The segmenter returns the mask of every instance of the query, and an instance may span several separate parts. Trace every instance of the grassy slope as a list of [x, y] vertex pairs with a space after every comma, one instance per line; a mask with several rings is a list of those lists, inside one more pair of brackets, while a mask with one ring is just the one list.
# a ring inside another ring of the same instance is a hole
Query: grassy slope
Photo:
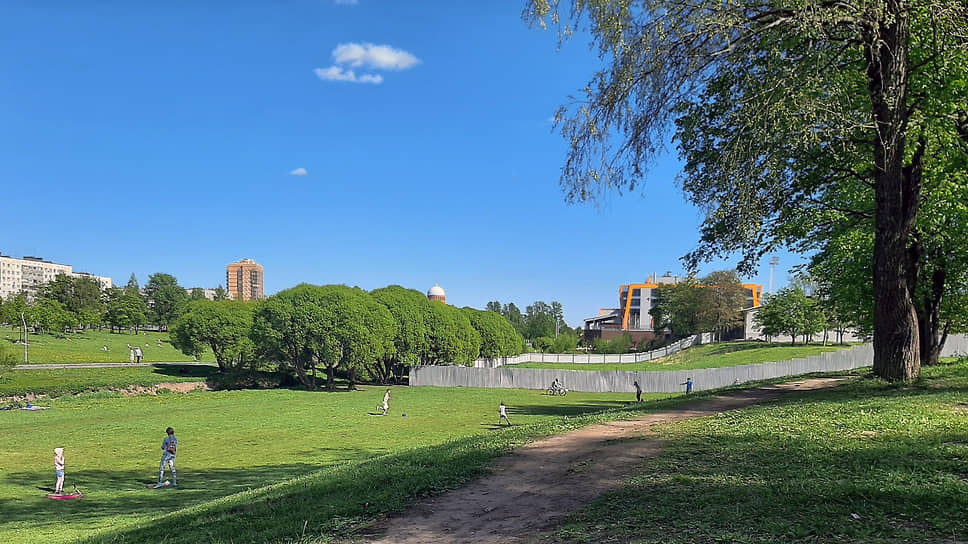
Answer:
[[685, 370], [708, 368], [713, 368], [789, 360], [841, 349], [847, 346], [822, 345], [816, 344], [805, 345], [765, 344], [761, 342], [731, 342], [727, 343], [703, 345], [684, 350], [676, 354], [653, 361], [638, 363], [594, 364], [545, 363], [524, 363], [513, 366], [523, 368], [542, 368], [572, 370], [603, 371], [652, 371]]
[[[0, 411], [0, 542], [39, 543], [70, 542], [102, 530], [109, 532], [105, 540], [185, 542], [276, 540], [291, 536], [309, 519], [308, 535], [340, 533], [359, 520], [388, 509], [401, 508], [411, 497], [456, 485], [481, 470], [487, 460], [532, 436], [575, 425], [577, 414], [624, 406], [631, 394], [577, 394], [552, 398], [535, 391], [429, 388], [395, 388], [390, 417], [372, 416], [385, 389], [372, 386], [365, 391], [328, 393], [287, 390], [221, 392], [125, 397], [104, 393], [62, 398], [46, 402], [52, 409], [40, 412]], [[171, 424], [179, 433], [179, 489], [149, 490], [144, 485], [156, 478], [164, 429]], [[59, 446], [66, 447], [68, 490], [73, 482], [89, 495], [80, 501], [49, 501], [39, 487], [53, 486], [52, 449]], [[496, 432], [497, 405], [506, 401], [516, 427]], [[156, 521], [157, 515], [179, 511]]]
[[[29, 363], [34, 364], [67, 363], [114, 363], [129, 362], [129, 350], [127, 345], [141, 345], [145, 362], [176, 362], [193, 361], [192, 357], [185, 355], [170, 345], [168, 333], [148, 332], [133, 334], [121, 333], [115, 334], [108, 331], [93, 331], [89, 330], [61, 336], [46, 334], [29, 335]], [[17, 356], [19, 362], [23, 363], [23, 346], [12, 343], [20, 338], [19, 330], [0, 326], [0, 340], [3, 344], [3, 349]], [[215, 362], [211, 352], [207, 350], [199, 360], [209, 362]], [[103, 346], [108, 346], [108, 351], [102, 351]], [[158, 346], [159, 339], [163, 345]]]
[[628, 542], [698, 543], [719, 542], [771, 543], [776, 542], [855, 542], [859, 543], [962, 542], [968, 534], [968, 362], [925, 368], [923, 381], [912, 386], [894, 386], [866, 378], [835, 391], [817, 393], [767, 406], [666, 426], [661, 432], [669, 441], [665, 456], [646, 463], [625, 490], [603, 498], [562, 527], [550, 542]]
[[0, 379], [0, 396], [23, 395], [27, 393], [43, 393], [53, 396], [63, 395], [105, 388], [122, 388], [135, 385], [144, 386], [167, 382], [202, 381], [218, 371], [217, 367], [211, 366], [184, 365], [176, 366], [105, 368], [30, 369], [7, 372]]

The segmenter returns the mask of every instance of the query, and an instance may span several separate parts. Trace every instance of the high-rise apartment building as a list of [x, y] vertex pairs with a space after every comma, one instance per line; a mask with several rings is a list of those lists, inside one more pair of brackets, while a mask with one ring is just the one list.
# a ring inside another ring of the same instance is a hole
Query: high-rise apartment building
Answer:
[[232, 300], [256, 300], [265, 298], [264, 291], [264, 268], [251, 259], [242, 259], [227, 266], [227, 288], [229, 296]]
[[71, 265], [56, 264], [38, 257], [25, 256], [21, 259], [0, 254], [0, 297], [7, 299], [24, 292], [32, 296], [36, 288], [53, 280], [60, 274], [73, 277], [87, 277], [93, 279], [99, 283], [104, 290], [113, 286], [111, 278], [85, 273], [74, 273]]

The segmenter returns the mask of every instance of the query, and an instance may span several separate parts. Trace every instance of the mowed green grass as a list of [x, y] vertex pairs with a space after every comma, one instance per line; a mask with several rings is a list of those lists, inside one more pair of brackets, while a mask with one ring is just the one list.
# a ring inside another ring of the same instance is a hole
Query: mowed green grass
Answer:
[[[178, 362], [193, 361], [192, 357], [184, 354], [171, 346], [168, 332], [112, 333], [106, 330], [87, 330], [63, 335], [37, 334], [29, 334], [28, 356], [30, 364], [85, 363], [129, 363], [129, 350], [127, 345], [140, 346], [144, 357], [143, 362]], [[5, 351], [14, 354], [19, 362], [23, 363], [24, 346], [12, 343], [21, 338], [19, 329], [0, 327], [0, 341]], [[214, 358], [210, 350], [206, 350], [198, 360], [205, 362], [214, 362]], [[102, 350], [107, 345], [108, 351]]]
[[148, 386], [168, 382], [187, 382], [204, 381], [219, 370], [214, 366], [186, 365], [107, 368], [24, 369], [5, 372], [0, 379], [0, 396], [25, 395], [29, 393], [57, 396], [110, 388], [123, 388], [133, 386]]
[[714, 542], [768, 543], [785, 542], [836, 543], [952, 543], [968, 540], [968, 364], [966, 360], [924, 369], [922, 381], [912, 385], [890, 385], [874, 379], [860, 379], [836, 390], [811, 393], [777, 403], [664, 426], [660, 431], [668, 446], [660, 458], [645, 462], [625, 489], [600, 499], [591, 507], [569, 519], [548, 542], [569, 543], [625, 542], [696, 544]]
[[[536, 391], [394, 387], [390, 416], [373, 416], [386, 388], [368, 387], [361, 391], [319, 392], [288, 390], [211, 392], [128, 397], [103, 392], [51, 400], [47, 411], [0, 411], [0, 542], [45, 543], [70, 542], [100, 533], [99, 541], [231, 542], [276, 541], [301, 535], [305, 521], [307, 536], [326, 538], [385, 511], [401, 508], [413, 497], [453, 487], [480, 472], [487, 461], [532, 438], [581, 425], [581, 415], [626, 406], [631, 394], [575, 394], [553, 398]], [[180, 441], [178, 489], [146, 489], [156, 479], [165, 427], [174, 426]], [[67, 464], [67, 490], [75, 483], [88, 496], [75, 501], [51, 501], [41, 488], [54, 486], [53, 448], [64, 447]], [[514, 428], [498, 428], [498, 403], [507, 402]]]
[[844, 349], [850, 347], [842, 345], [830, 345], [824, 346], [820, 344], [794, 345], [757, 342], [729, 342], [725, 343], [701, 345], [687, 349], [673, 355], [652, 361], [633, 363], [600, 364], [544, 363], [531, 362], [514, 365], [519, 368], [540, 368], [570, 370], [603, 371], [664, 371], [701, 369], [783, 361]]

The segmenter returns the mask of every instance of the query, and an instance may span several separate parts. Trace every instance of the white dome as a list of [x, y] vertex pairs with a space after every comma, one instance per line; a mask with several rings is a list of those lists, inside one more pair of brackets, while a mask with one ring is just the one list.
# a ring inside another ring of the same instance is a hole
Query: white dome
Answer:
[[436, 283], [427, 293], [428, 296], [442, 296], [440, 297], [446, 296], [445, 290]]

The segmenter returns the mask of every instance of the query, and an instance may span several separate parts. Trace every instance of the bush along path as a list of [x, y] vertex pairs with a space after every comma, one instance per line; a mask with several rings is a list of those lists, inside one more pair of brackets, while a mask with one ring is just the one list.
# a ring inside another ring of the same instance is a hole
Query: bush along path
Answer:
[[497, 461], [489, 474], [465, 487], [417, 504], [409, 510], [373, 525], [362, 536], [363, 541], [382, 544], [453, 543], [482, 544], [535, 541], [554, 528], [562, 518], [585, 507], [599, 496], [622, 487], [646, 459], [658, 456], [664, 441], [653, 436], [652, 426], [734, 410], [773, 400], [791, 392], [815, 390], [835, 386], [845, 378], [815, 378], [731, 392], [711, 398], [707, 397], [676, 410], [660, 412], [633, 419], [592, 426], [530, 444]]

